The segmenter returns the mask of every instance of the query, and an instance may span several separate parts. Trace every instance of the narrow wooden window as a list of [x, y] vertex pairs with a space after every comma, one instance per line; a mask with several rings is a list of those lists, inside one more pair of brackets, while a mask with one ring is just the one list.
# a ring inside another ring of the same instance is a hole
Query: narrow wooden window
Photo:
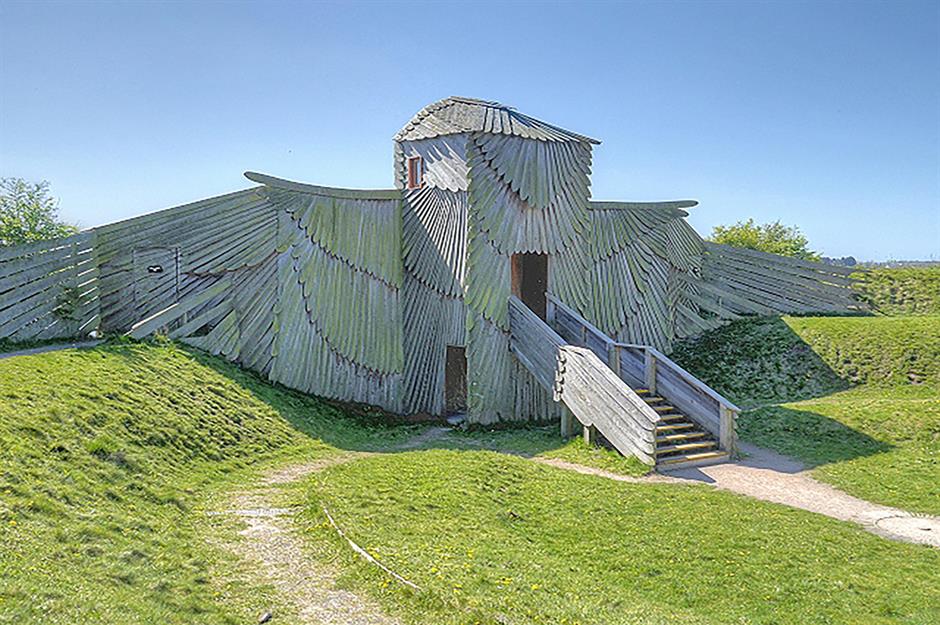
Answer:
[[408, 182], [407, 187], [410, 189], [418, 189], [423, 187], [424, 170], [422, 157], [417, 156], [408, 158], [407, 165]]

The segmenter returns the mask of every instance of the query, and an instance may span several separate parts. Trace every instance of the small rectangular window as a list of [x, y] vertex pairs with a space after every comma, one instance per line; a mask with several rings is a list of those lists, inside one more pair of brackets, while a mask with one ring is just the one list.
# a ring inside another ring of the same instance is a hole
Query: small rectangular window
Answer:
[[424, 170], [422, 157], [418, 156], [408, 158], [407, 164], [408, 168], [408, 182], [407, 187], [410, 189], [418, 189], [423, 187]]

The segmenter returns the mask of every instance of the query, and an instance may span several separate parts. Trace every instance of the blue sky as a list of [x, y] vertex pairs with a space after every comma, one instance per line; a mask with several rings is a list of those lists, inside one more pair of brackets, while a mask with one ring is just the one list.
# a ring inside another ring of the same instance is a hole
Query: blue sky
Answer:
[[241, 174], [248, 169], [331, 186], [386, 187], [392, 185], [391, 137], [422, 105], [452, 94], [499, 100], [532, 115], [603, 140], [594, 152], [594, 199], [649, 200], [693, 198], [701, 202], [689, 219], [703, 235], [715, 224], [751, 217], [800, 225], [815, 247], [828, 255], [869, 259], [940, 258], [940, 6], [936, 2], [692, 3], [458, 3], [454, 4], [242, 3], [22, 3], [0, 0], [0, 175], [50, 180], [64, 217], [87, 227], [249, 186]]

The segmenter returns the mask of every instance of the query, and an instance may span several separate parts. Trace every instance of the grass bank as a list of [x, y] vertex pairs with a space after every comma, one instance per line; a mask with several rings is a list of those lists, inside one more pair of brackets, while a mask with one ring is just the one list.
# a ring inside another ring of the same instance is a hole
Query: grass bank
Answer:
[[199, 536], [204, 495], [216, 485], [252, 469], [253, 464], [274, 459], [332, 454], [335, 447], [368, 448], [408, 434], [407, 428], [393, 430], [351, 420], [321, 401], [272, 386], [217, 359], [171, 345], [113, 344], [86, 350], [72, 350], [0, 360], [0, 580], [0, 623], [243, 623], [255, 618], [270, 589], [213, 579], [213, 575], [236, 565]]
[[[315, 398], [272, 385], [217, 358], [168, 343], [117, 343], [80, 350], [66, 350], [0, 360], [0, 585], [0, 623], [244, 623], [256, 618], [261, 608], [272, 604], [272, 588], [245, 584], [237, 562], [205, 540], [205, 531], [237, 531], [237, 523], [206, 521], [205, 512], [224, 502], [217, 494], [247, 480], [263, 466], [327, 456], [345, 450], [384, 450], [414, 436], [422, 426], [385, 426], [362, 412], [355, 418]], [[560, 456], [583, 463], [642, 474], [647, 468], [607, 450], [591, 449], [576, 440], [564, 445], [551, 428], [453, 434], [450, 445], [468, 449], [503, 449], [517, 453]]]
[[940, 316], [915, 317], [833, 317], [742, 320], [680, 345], [673, 355], [684, 366], [746, 409], [739, 419], [739, 433], [743, 439], [795, 457], [813, 467], [815, 476], [862, 498], [915, 511], [940, 514]]
[[856, 290], [875, 312], [887, 315], [940, 315], [940, 266], [929, 267], [914, 267], [874, 269], [853, 275], [859, 280]]

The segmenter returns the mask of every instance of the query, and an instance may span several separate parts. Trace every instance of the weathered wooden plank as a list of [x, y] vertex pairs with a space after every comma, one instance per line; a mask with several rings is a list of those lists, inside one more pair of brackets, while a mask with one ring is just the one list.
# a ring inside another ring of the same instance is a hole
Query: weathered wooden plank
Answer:
[[127, 335], [133, 338], [142, 338], [162, 327], [180, 318], [187, 312], [209, 301], [213, 298], [221, 294], [231, 287], [231, 280], [226, 278], [196, 295], [172, 305], [134, 324]]

